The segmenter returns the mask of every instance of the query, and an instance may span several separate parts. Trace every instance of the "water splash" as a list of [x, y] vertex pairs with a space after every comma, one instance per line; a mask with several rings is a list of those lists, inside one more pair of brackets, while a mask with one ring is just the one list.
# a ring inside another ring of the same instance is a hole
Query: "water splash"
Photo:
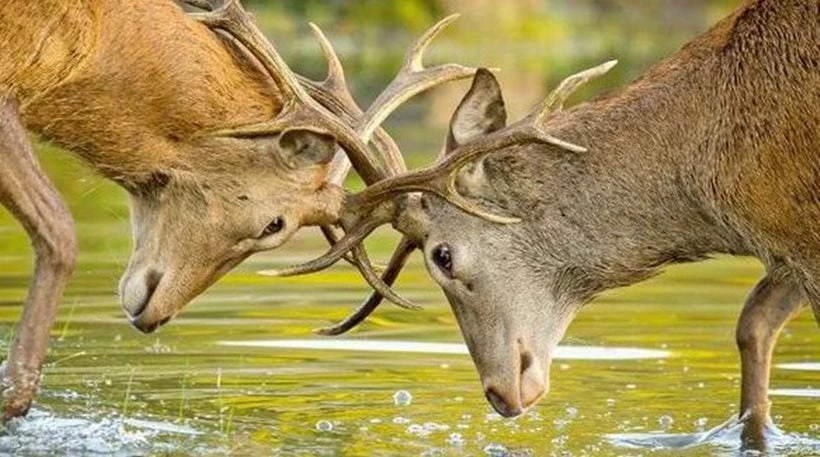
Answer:
[[[703, 432], [684, 434], [655, 432], [651, 433], [629, 433], [609, 434], [604, 437], [614, 446], [623, 448], [661, 450], [686, 449], [704, 445], [710, 445], [728, 452], [728, 455], [734, 455], [741, 450], [741, 434], [747, 421], [746, 417], [733, 416], [722, 424]], [[768, 446], [775, 455], [785, 454], [810, 455], [820, 455], [820, 440], [806, 435], [794, 433], [785, 433], [770, 422], [766, 427], [765, 433]]]

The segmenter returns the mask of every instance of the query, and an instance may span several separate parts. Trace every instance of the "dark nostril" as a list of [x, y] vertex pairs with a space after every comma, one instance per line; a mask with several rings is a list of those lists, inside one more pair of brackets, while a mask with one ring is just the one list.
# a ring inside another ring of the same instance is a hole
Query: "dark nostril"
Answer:
[[532, 365], [534, 360], [533, 357], [529, 351], [524, 351], [521, 355], [521, 366], [520, 373], [522, 374], [528, 370]]

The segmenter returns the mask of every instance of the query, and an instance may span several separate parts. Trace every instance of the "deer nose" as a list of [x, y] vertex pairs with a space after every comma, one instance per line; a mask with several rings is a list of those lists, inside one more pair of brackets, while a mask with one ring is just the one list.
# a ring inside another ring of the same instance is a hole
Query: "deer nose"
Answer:
[[505, 417], [515, 417], [522, 414], [539, 400], [548, 391], [548, 379], [540, 361], [528, 350], [524, 349], [523, 345], [519, 344], [519, 358], [518, 373], [512, 378], [505, 376], [503, 382], [493, 381], [486, 384], [485, 395], [492, 407], [501, 415]]
[[[154, 294], [162, 279], [163, 274], [153, 269], [129, 275], [123, 278], [120, 291], [122, 306], [125, 312], [133, 322], [146, 310]], [[144, 329], [137, 326], [140, 330], [149, 332], [155, 329]]]

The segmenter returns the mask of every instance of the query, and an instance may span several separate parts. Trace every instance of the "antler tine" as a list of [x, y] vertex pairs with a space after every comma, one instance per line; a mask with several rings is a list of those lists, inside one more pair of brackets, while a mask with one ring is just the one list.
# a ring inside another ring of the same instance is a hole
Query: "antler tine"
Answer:
[[[315, 330], [317, 334], [332, 336], [343, 334], [355, 327], [371, 315], [380, 304], [384, 297], [380, 292], [374, 291], [362, 305], [340, 322], [332, 326]], [[395, 281], [398, 277], [407, 260], [416, 248], [415, 244], [404, 236], [394, 252], [385, 271], [381, 274], [381, 279], [388, 287], [392, 286]]]
[[555, 112], [563, 110], [564, 103], [576, 90], [589, 81], [604, 75], [617, 65], [618, 60], [610, 60], [592, 68], [577, 73], [568, 77], [561, 81], [557, 88], [553, 90], [536, 111], [538, 116], [537, 120], [542, 121]]
[[392, 220], [386, 213], [381, 215], [362, 220], [337, 243], [332, 246], [326, 253], [319, 257], [303, 264], [296, 265], [279, 270], [267, 270], [259, 271], [258, 274], [265, 276], [285, 277], [294, 276], [320, 271], [329, 267], [339, 261], [342, 257], [353, 249], [358, 245], [374, 230], [378, 227]]
[[348, 154], [353, 165], [366, 182], [371, 183], [379, 180], [381, 174], [367, 147], [359, 138], [354, 130], [308, 95], [293, 72], [260, 30], [255, 26], [251, 17], [242, 7], [238, 0], [225, 0], [222, 6], [213, 11], [201, 13], [191, 13], [192, 17], [213, 28], [223, 30], [244, 46], [259, 62], [272, 79], [282, 95], [285, 102], [282, 112], [274, 119], [268, 122], [213, 132], [217, 136], [251, 137], [278, 133], [288, 128], [305, 127], [323, 130], [335, 136]]
[[362, 275], [375, 292], [379, 294], [384, 298], [402, 308], [413, 310], [419, 310], [423, 308], [405, 299], [392, 290], [390, 286], [383, 281], [375, 272], [363, 246], [361, 244], [353, 248], [353, 252], [358, 261], [356, 265]]
[[[335, 245], [340, 239], [334, 231], [334, 226], [330, 225], [320, 226], [320, 230], [325, 239], [328, 243], [331, 246]], [[350, 252], [341, 258], [353, 266], [358, 266], [356, 263], [360, 261], [356, 258], [355, 251]], [[375, 271], [382, 271], [386, 269], [385, 265], [376, 263], [372, 265]]]
[[459, 14], [454, 14], [443, 19], [428, 29], [414, 44], [406, 54], [404, 64], [395, 78], [373, 103], [364, 116], [367, 121], [364, 133], [379, 125], [399, 106], [414, 96], [431, 88], [447, 82], [472, 76], [478, 69], [455, 64], [443, 64], [428, 68], [423, 65], [424, 54], [432, 41], [450, 24], [458, 18]]
[[326, 90], [340, 99], [346, 104], [351, 106], [355, 106], [357, 111], [359, 111], [358, 106], [347, 87], [345, 73], [341, 62], [332, 45], [319, 27], [314, 23], [310, 21], [309, 26], [318, 42], [327, 63], [327, 74], [326, 79], [318, 84], [322, 89]]
[[568, 77], [529, 115], [509, 128], [498, 131], [466, 144], [441, 159], [434, 165], [373, 184], [361, 192], [350, 197], [347, 203], [355, 207], [375, 207], [382, 202], [397, 195], [410, 192], [426, 192], [438, 195], [466, 212], [491, 221], [502, 223], [514, 223], [517, 219], [488, 213], [460, 195], [455, 188], [455, 180], [458, 172], [462, 167], [480, 157], [494, 151], [499, 151], [515, 145], [537, 142], [543, 142], [555, 145], [574, 152], [586, 152], [585, 148], [557, 138], [543, 131], [541, 126], [548, 116], [556, 111], [555, 106], [561, 107], [571, 93], [583, 84], [594, 78], [605, 74], [618, 62], [613, 60]]

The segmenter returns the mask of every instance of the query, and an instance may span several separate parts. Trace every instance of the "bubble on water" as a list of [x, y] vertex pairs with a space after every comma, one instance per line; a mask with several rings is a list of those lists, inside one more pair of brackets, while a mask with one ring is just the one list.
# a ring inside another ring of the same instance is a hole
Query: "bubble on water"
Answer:
[[671, 416], [667, 415], [663, 415], [659, 417], [658, 422], [662, 429], [665, 430], [669, 429], [674, 422], [674, 420]]
[[697, 386], [699, 388], [703, 388], [705, 387], [705, 383], [703, 382], [699, 382]]
[[628, 389], [636, 389], [637, 387], [637, 385], [635, 384], [630, 384], [632, 383], [626, 385], [627, 390]]
[[324, 432], [328, 432], [332, 431], [333, 427], [333, 423], [327, 420], [320, 420], [316, 423], [315, 427], [317, 431]]
[[421, 425], [417, 424], [411, 424], [406, 428], [405, 432], [409, 434], [414, 435], [421, 437], [429, 435], [429, 431], [428, 433]]
[[694, 424], [698, 432], [702, 432], [705, 430], [708, 423], [708, 419], [705, 417], [701, 417], [694, 421]]
[[446, 369], [450, 368], [450, 365], [445, 363], [441, 364], [440, 363], [440, 368], [442, 369]]
[[400, 416], [396, 416], [398, 417], [394, 417], [392, 421], [395, 424], [406, 424], [411, 422], [409, 418], [407, 418]]
[[400, 390], [395, 392], [393, 396], [393, 401], [396, 406], [407, 406], [411, 404], [413, 396], [408, 391], [404, 390]]
[[382, 423], [382, 419], [378, 418], [373, 418], [368, 421], [373, 424], [378, 424]]
[[568, 364], [561, 364], [560, 363], [559, 368], [564, 371], [569, 369], [570, 367], [570, 365]]
[[423, 424], [423, 428], [431, 432], [436, 431], [446, 431], [450, 429], [450, 426], [445, 424], [440, 424], [433, 422], [427, 422]]
[[606, 404], [611, 407], [615, 405], [616, 401], [616, 400], [612, 398], [608, 398], [607, 400], [606, 398]]
[[491, 457], [505, 457], [509, 456], [509, 452], [508, 452], [507, 448], [500, 444], [495, 443], [491, 443], [486, 445], [483, 449], [484, 454]]
[[459, 433], [454, 433], [450, 434], [446, 440], [447, 444], [452, 446], [461, 447], [465, 445], [466, 441], [463, 436]]
[[467, 413], [463, 414], [462, 413], [461, 419], [464, 420], [470, 420], [472, 419], [472, 415], [470, 414], [465, 414]]
[[573, 418], [578, 415], [578, 409], [570, 406], [566, 408], [566, 412], [568, 417]]
[[463, 402], [464, 400], [464, 398], [460, 396], [458, 396], [453, 398], [453, 400], [456, 402]]
[[820, 431], [820, 424], [816, 424], [814, 423], [809, 425], [809, 430], [813, 432], [817, 432]]

